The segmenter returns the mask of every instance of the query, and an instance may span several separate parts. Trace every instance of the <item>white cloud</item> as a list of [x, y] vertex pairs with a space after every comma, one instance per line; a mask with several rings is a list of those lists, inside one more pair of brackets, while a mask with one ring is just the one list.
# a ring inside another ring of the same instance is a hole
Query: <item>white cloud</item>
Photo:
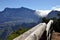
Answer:
[[60, 11], [60, 7], [55, 7], [57, 6], [53, 7], [52, 6], [52, 10], [56, 10]]
[[36, 10], [36, 12], [39, 16], [44, 17], [48, 15], [48, 13], [52, 11], [53, 10], [55, 10], [60, 11], [60, 7], [55, 6], [53, 7], [49, 10]]
[[48, 15], [48, 13], [52, 10], [36, 10], [36, 13], [41, 16], [44, 17]]

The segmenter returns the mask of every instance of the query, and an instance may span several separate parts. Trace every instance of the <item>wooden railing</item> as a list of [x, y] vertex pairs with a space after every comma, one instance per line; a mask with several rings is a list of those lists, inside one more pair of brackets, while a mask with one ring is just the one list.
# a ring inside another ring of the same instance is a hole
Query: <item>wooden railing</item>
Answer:
[[51, 20], [47, 23], [49, 24], [43, 23], [41, 23], [37, 25], [31, 29], [19, 36], [12, 40], [39, 40], [42, 36], [44, 32], [45, 30], [46, 32], [46, 34], [47, 40], [49, 39], [49, 35], [48, 37], [49, 34], [48, 34], [50, 31], [51, 24], [53, 23], [53, 20]]
[[47, 24], [46, 30], [46, 34], [47, 40], [51, 40], [51, 36], [53, 31], [52, 23], [53, 25], [53, 20], [50, 20]]

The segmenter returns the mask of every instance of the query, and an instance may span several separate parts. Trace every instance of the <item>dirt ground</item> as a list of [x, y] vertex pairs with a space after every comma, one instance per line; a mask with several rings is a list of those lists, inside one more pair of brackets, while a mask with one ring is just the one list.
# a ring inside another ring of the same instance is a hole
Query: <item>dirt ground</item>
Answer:
[[52, 40], [60, 40], [60, 33], [57, 32], [53, 32], [52, 36]]

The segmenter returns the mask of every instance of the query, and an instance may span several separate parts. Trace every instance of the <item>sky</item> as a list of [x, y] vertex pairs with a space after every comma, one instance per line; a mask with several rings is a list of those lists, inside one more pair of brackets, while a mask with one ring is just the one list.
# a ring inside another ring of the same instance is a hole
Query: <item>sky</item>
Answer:
[[23, 6], [24, 7], [25, 7], [36, 10], [50, 10], [51, 8], [60, 7], [60, 0], [0, 0], [0, 11], [4, 10], [6, 7], [13, 8], [19, 8]]

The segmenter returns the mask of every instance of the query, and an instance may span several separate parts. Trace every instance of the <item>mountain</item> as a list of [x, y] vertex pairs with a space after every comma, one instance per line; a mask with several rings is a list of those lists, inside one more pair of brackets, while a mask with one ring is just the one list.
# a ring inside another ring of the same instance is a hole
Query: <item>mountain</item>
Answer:
[[[20, 20], [22, 22], [27, 22], [25, 23], [34, 22], [38, 22], [39, 20], [39, 18], [42, 18], [38, 16], [35, 12], [35, 10], [33, 10], [23, 7], [19, 8], [5, 8], [5, 10], [1, 12], [0, 13], [0, 20], [1, 18], [0, 23], [2, 23], [12, 21], [16, 21]], [[40, 22], [41, 22], [41, 21], [40, 20]]]
[[56, 10], [52, 10], [46, 17], [47, 19], [54, 18], [58, 18], [56, 19], [60, 18], [60, 11]]
[[42, 18], [37, 14], [35, 10], [30, 9], [28, 8], [22, 7], [20, 8], [6, 8], [2, 11], [0, 13], [0, 38], [2, 38], [2, 40], [6, 40], [7, 36], [16, 30], [17, 30], [21, 27], [19, 26], [26, 28], [30, 28], [36, 25], [37, 24], [42, 22]]
[[[19, 24], [20, 25], [24, 24], [27, 23], [25, 24], [31, 23], [29, 24], [34, 23], [34, 24], [37, 23], [35, 24], [40, 23], [42, 22], [42, 18], [37, 14], [35, 10], [30, 9], [28, 8], [22, 7], [20, 8], [6, 8], [2, 11], [0, 13], [0, 27], [3, 26], [8, 26], [6, 25], [12, 26], [10, 25], [14, 26]], [[29, 26], [31, 26], [30, 24]]]

